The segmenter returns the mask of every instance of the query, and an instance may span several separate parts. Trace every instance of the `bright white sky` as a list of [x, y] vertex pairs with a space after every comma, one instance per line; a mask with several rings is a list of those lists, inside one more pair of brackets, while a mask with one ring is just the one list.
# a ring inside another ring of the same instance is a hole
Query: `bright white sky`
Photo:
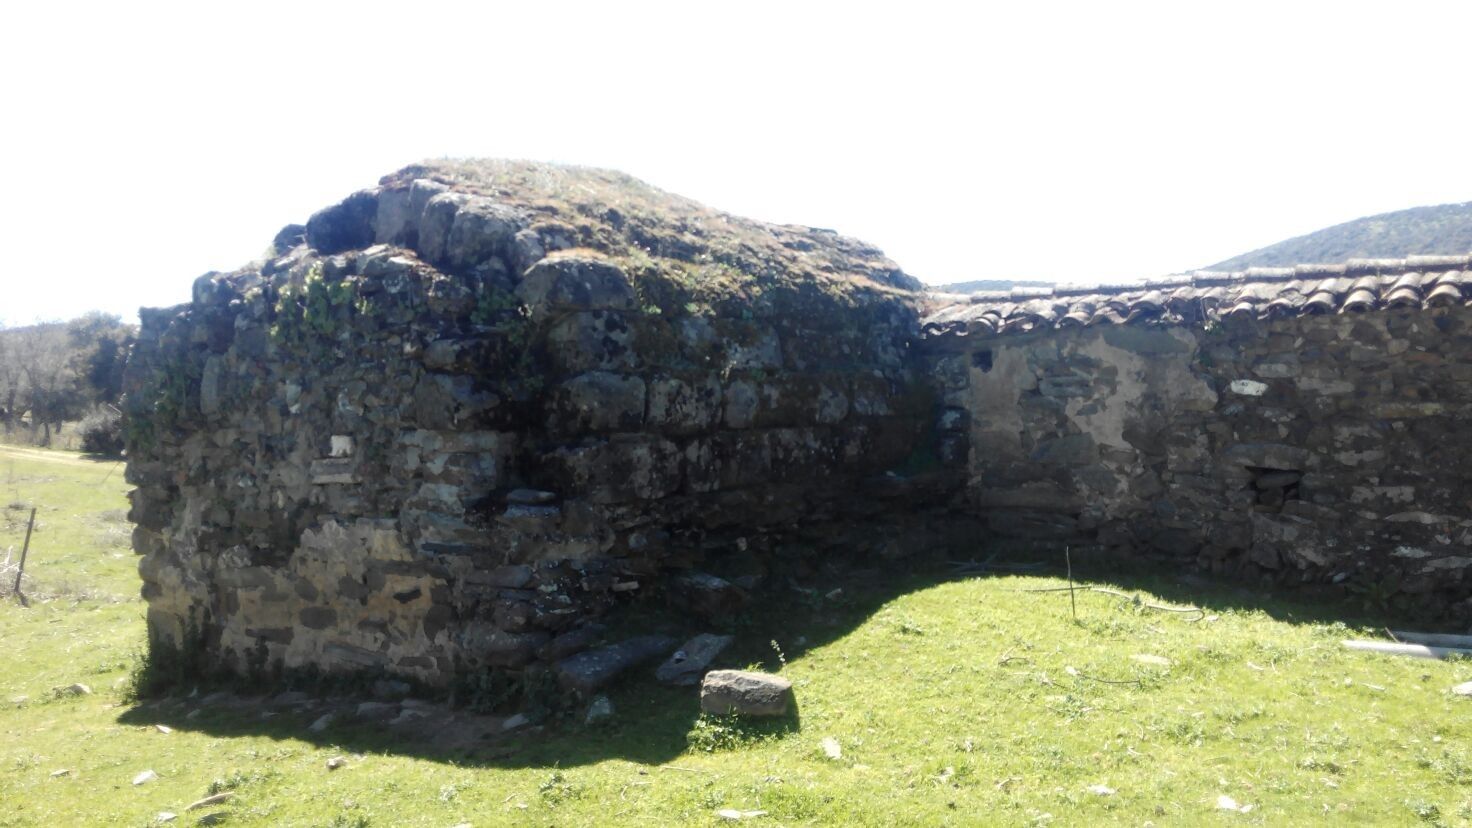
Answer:
[[931, 283], [977, 278], [1135, 279], [1192, 268], [1330, 224], [1406, 206], [1472, 200], [1472, 5], [1464, 2], [972, 3], [463, 3], [274, 3], [7, 3], [0, 13], [0, 145], [11, 169], [0, 209], [0, 319], [13, 324], [101, 309], [130, 316], [138, 306], [184, 302], [194, 276], [254, 259], [278, 229], [412, 161], [439, 156], [518, 157], [612, 167], [725, 210], [773, 221], [830, 227], [879, 244], [909, 272]]

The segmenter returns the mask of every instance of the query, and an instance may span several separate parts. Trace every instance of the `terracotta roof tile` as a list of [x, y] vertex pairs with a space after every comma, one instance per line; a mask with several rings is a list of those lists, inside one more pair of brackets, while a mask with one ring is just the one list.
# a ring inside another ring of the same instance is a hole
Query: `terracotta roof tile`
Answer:
[[1328, 313], [1360, 313], [1383, 309], [1441, 307], [1456, 304], [1472, 304], [1472, 256], [1412, 256], [1405, 259], [1351, 259], [1341, 264], [1304, 264], [1289, 268], [1255, 268], [1233, 273], [1203, 271], [1128, 284], [1031, 288], [934, 297], [946, 303], [923, 321], [924, 332], [930, 337], [990, 335], [1106, 324], [1200, 324], [1225, 317], [1266, 319]]

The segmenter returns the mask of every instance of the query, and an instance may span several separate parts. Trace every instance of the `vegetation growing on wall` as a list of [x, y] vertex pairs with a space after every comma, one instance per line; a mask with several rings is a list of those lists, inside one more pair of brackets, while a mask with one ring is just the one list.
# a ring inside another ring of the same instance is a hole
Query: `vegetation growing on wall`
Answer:
[[274, 342], [293, 349], [305, 349], [311, 347], [316, 340], [332, 340], [346, 322], [345, 315], [366, 310], [366, 306], [361, 307], [353, 284], [346, 280], [326, 280], [322, 262], [315, 262], [300, 282], [290, 282], [280, 289], [274, 308], [275, 320], [269, 331]]

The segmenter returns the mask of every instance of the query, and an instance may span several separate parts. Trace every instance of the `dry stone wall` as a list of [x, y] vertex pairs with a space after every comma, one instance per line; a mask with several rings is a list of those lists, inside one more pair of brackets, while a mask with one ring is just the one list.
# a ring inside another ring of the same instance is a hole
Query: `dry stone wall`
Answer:
[[489, 198], [459, 193], [439, 181], [416, 180], [357, 194], [278, 236], [273, 261], [233, 273], [202, 276], [185, 306], [147, 310], [127, 378], [129, 477], [150, 633], [165, 645], [197, 642], [237, 672], [268, 666], [387, 672], [441, 685], [463, 670], [557, 663], [598, 640], [596, 620], [624, 603], [671, 600], [700, 614], [729, 610], [762, 583], [780, 552], [840, 543], [877, 507], [859, 486], [912, 454], [920, 416], [906, 406], [921, 385], [906, 358], [917, 325], [914, 309], [892, 291], [833, 298], [816, 293], [773, 314], [761, 302], [670, 313], [645, 301], [645, 286], [616, 263], [585, 249], [570, 228]]
[[1465, 622], [1472, 617], [1472, 443], [1464, 435], [1472, 410], [1472, 309], [1457, 304], [1259, 319], [1239, 314], [1199, 325], [1134, 322], [953, 339], [937, 346], [936, 376], [946, 389], [943, 420], [952, 454], [967, 457], [969, 500], [997, 534], [1053, 547], [1071, 544], [1193, 563], [1214, 572], [1267, 578], [1279, 583], [1317, 584], [1376, 609], [1398, 608], [1427, 618]]

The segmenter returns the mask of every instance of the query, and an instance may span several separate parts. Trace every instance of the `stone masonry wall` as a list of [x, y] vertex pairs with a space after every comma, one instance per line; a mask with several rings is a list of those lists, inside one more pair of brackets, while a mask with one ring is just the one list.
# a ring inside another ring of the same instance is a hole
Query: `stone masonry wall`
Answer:
[[1207, 326], [1107, 325], [977, 338], [937, 358], [947, 406], [942, 419], [952, 453], [968, 457], [970, 500], [998, 534], [1054, 545], [1095, 546], [1189, 562], [1211, 570], [1265, 577], [1284, 583], [1318, 583], [1379, 608], [1411, 608], [1428, 619], [1468, 620], [1472, 606], [1472, 442], [1464, 434], [1472, 406], [1472, 309], [1457, 305], [1271, 320], [1228, 318]]
[[442, 685], [462, 669], [515, 668], [565, 657], [595, 640], [587, 624], [624, 602], [673, 599], [701, 612], [758, 589], [776, 555], [846, 538], [822, 526], [854, 526], [877, 509], [873, 498], [854, 496], [861, 482], [905, 460], [915, 446], [918, 417], [905, 406], [918, 383], [905, 358], [916, 325], [914, 309], [889, 295], [838, 304], [821, 298], [774, 315], [754, 307], [671, 314], [645, 304], [637, 281], [612, 262], [572, 247], [566, 228], [539, 224], [489, 199], [458, 195], [431, 181], [361, 193], [280, 236], [274, 262], [200, 279], [186, 305], [146, 311], [127, 379], [129, 478], [151, 635], [178, 645], [194, 636], [236, 671], [269, 664], [388, 672]]

